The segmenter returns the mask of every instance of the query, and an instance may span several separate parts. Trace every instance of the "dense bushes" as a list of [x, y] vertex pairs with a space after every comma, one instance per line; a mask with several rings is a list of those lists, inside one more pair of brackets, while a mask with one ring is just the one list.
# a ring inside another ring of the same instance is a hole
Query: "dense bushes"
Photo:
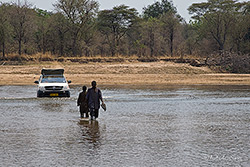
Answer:
[[223, 72], [228, 71], [226, 72], [239, 73], [250, 73], [250, 55], [248, 54], [239, 54], [227, 52], [223, 52], [219, 54], [213, 54], [209, 56], [207, 61], [207, 65], [212, 67], [215, 68], [219, 69]]

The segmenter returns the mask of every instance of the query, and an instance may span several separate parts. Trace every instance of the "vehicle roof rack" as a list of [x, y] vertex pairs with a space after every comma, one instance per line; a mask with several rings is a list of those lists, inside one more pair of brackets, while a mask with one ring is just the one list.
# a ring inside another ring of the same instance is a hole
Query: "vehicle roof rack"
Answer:
[[63, 75], [64, 73], [64, 69], [42, 69], [41, 74], [44, 75]]

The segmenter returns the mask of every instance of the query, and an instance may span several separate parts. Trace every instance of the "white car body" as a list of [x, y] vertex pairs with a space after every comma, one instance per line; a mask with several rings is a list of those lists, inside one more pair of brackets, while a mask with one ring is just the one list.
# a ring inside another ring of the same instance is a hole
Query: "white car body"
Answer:
[[70, 89], [68, 84], [72, 82], [71, 81], [67, 81], [64, 75], [63, 76], [64, 70], [65, 69], [42, 69], [41, 74], [39, 81], [35, 81], [36, 84], [38, 84], [37, 95], [37, 97], [70, 97]]

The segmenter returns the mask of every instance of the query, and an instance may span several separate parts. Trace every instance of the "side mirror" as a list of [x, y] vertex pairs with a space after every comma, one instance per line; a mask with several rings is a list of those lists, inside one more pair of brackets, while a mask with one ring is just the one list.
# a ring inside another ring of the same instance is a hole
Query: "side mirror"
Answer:
[[68, 80], [68, 83], [71, 83], [71, 80]]
[[39, 84], [39, 81], [36, 81], [33, 83], [38, 84]]

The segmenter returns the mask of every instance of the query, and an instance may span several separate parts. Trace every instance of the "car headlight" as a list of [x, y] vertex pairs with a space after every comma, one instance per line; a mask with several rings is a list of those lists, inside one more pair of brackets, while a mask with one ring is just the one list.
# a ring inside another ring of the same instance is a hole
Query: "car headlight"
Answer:
[[63, 87], [64, 90], [68, 90], [69, 88], [69, 86], [67, 85]]
[[40, 86], [37, 88], [41, 91], [45, 91], [45, 87], [44, 86]]

